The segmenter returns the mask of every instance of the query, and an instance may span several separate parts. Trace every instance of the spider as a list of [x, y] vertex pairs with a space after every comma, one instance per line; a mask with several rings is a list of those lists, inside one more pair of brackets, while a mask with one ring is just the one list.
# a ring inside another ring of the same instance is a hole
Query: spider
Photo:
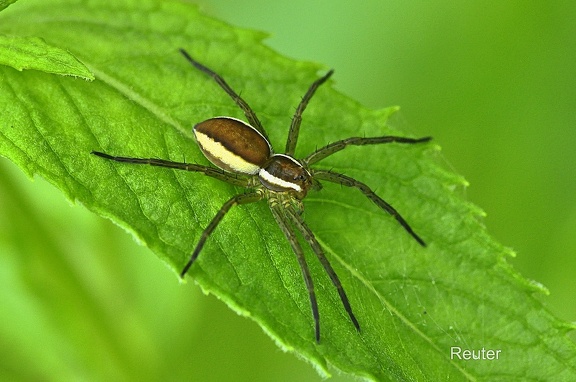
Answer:
[[416, 234], [402, 216], [388, 203], [376, 194], [365, 184], [351, 177], [331, 171], [312, 169], [311, 165], [350, 146], [396, 143], [412, 144], [428, 142], [432, 137], [425, 137], [416, 139], [396, 136], [364, 137], [352, 137], [334, 142], [316, 150], [305, 158], [295, 160], [294, 155], [303, 113], [316, 90], [332, 76], [333, 70], [313, 82], [301, 100], [292, 119], [285, 149], [283, 154], [275, 154], [268, 140], [266, 132], [253, 110], [217, 73], [195, 60], [182, 48], [179, 52], [197, 69], [211, 77], [232, 99], [245, 115], [250, 124], [231, 117], [215, 117], [196, 124], [193, 129], [194, 136], [201, 151], [215, 167], [151, 158], [140, 158], [116, 156], [96, 151], [91, 154], [113, 161], [156, 166], [202, 173], [207, 176], [251, 190], [235, 196], [226, 201], [202, 233], [200, 239], [179, 276], [184, 277], [197, 258], [206, 241], [227, 213], [233, 206], [251, 203], [266, 199], [272, 215], [289, 243], [300, 266], [309, 297], [314, 324], [316, 342], [320, 343], [320, 318], [313, 280], [295, 231], [299, 232], [311, 248], [336, 288], [343, 306], [356, 330], [360, 331], [360, 325], [354, 314], [348, 298], [340, 281], [314, 234], [302, 217], [303, 207], [302, 201], [311, 189], [318, 190], [322, 187], [319, 180], [326, 181], [357, 189], [380, 208], [394, 217], [403, 228], [422, 246], [426, 246], [425, 242]]

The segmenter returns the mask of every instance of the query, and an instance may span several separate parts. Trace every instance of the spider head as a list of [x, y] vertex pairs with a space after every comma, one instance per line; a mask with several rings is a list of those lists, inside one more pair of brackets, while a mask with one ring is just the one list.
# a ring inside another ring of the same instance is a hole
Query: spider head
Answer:
[[303, 199], [306, 195], [309, 189], [314, 186], [313, 178], [308, 170], [300, 163], [290, 156], [282, 154], [276, 154], [271, 156], [260, 170], [258, 174], [259, 179], [263, 186], [270, 190], [277, 192], [289, 192], [295, 195], [296, 198]]

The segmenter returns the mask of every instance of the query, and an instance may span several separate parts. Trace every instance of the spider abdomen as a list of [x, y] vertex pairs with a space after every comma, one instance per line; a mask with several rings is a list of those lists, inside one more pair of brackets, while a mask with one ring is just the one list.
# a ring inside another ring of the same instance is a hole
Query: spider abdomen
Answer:
[[241, 120], [229, 117], [215, 117], [202, 122], [194, 126], [194, 134], [200, 148], [204, 155], [215, 165], [224, 170], [232, 172], [256, 175], [270, 157], [272, 150], [270, 145], [266, 138], [254, 128]]

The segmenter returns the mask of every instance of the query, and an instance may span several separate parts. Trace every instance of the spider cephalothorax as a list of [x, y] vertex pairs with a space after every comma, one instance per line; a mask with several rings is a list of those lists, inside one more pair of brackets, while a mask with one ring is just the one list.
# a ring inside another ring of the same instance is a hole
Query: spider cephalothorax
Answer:
[[432, 137], [425, 137], [417, 139], [393, 136], [385, 136], [368, 138], [354, 137], [334, 142], [315, 151], [299, 161], [293, 157], [298, 137], [302, 114], [317, 88], [333, 74], [332, 70], [314, 82], [302, 99], [292, 119], [284, 154], [274, 154], [266, 133], [255, 113], [241, 97], [232, 90], [222, 77], [195, 60], [185, 51], [179, 50], [193, 66], [212, 77], [243, 111], [250, 124], [231, 117], [215, 117], [195, 125], [193, 130], [197, 142], [202, 152], [217, 168], [195, 164], [148, 158], [138, 158], [114, 156], [94, 150], [95, 155], [120, 162], [158, 166], [202, 173], [225, 182], [250, 189], [247, 193], [234, 196], [225, 203], [203, 232], [193, 252], [181, 273], [182, 278], [196, 259], [209, 236], [232, 206], [266, 199], [273, 216], [290, 244], [298, 260], [308, 292], [315, 325], [315, 338], [318, 343], [320, 339], [320, 321], [313, 281], [300, 244], [293, 228], [301, 233], [314, 252], [335, 286], [345, 309], [356, 329], [360, 331], [360, 326], [353, 312], [346, 294], [337, 275], [327, 259], [321, 246], [301, 215], [303, 208], [302, 201], [311, 189], [321, 189], [319, 180], [327, 181], [358, 189], [379, 207], [393, 216], [420, 245], [425, 246], [424, 242], [393, 207], [373, 192], [367, 185], [348, 176], [330, 171], [312, 169], [311, 165], [351, 145], [381, 144], [394, 142], [410, 144], [428, 142]]

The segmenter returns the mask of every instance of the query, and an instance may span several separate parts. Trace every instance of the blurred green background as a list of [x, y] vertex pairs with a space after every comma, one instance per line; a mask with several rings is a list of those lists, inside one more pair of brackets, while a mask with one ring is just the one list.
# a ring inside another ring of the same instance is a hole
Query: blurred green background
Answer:
[[[335, 69], [336, 88], [372, 108], [399, 105], [403, 108], [394, 123], [417, 136], [432, 135], [443, 148], [447, 163], [470, 182], [466, 198], [486, 210], [485, 224], [496, 239], [516, 250], [518, 257], [508, 260], [526, 277], [542, 283], [550, 290], [550, 297], [539, 297], [557, 316], [573, 322], [576, 317], [576, 204], [576, 1], [478, 1], [456, 2], [443, 0], [397, 1], [288, 1], [197, 1], [207, 13], [235, 25], [272, 33], [266, 44], [294, 59], [320, 62]], [[203, 296], [191, 281], [185, 285], [147, 249], [139, 246], [123, 230], [77, 206], [70, 207], [59, 192], [39, 178], [31, 182], [7, 160], [0, 161], [0, 379], [24, 380], [47, 376], [46, 380], [94, 379], [282, 381], [320, 380], [312, 367], [277, 349], [256, 324], [233, 313], [213, 297]]]

